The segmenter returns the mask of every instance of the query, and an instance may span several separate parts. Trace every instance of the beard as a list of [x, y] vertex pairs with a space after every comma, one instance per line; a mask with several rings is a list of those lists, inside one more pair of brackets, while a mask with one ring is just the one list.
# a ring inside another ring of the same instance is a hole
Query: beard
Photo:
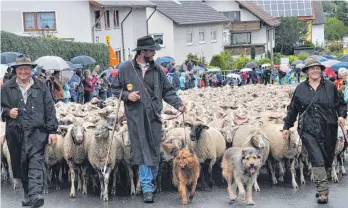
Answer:
[[152, 59], [154, 58], [149, 56], [144, 56], [144, 61], [147, 63], [151, 63], [155, 60]]

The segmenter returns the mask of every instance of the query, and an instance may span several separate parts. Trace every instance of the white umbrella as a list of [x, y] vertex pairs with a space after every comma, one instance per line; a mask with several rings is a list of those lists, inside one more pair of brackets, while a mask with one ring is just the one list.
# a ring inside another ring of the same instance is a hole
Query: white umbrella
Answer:
[[64, 85], [69, 82], [72, 78], [74, 74], [74, 72], [72, 71], [63, 70], [65, 71], [61, 71], [61, 81], [63, 85]]
[[2, 80], [7, 72], [7, 70], [9, 66], [6, 64], [1, 64], [0, 73], [0, 80]]
[[227, 75], [226, 76], [226, 77], [231, 78], [235, 78], [240, 79], [240, 75], [232, 73], [231, 73]]
[[250, 68], [244, 68], [239, 71], [241, 72], [249, 72], [253, 70]]
[[286, 64], [281, 64], [280, 66], [280, 70], [286, 73], [290, 70], [290, 67]]
[[65, 69], [70, 69], [69, 65], [67, 64], [65, 60], [64, 61], [61, 57], [55, 56], [45, 56], [41, 57], [34, 62], [36, 64], [40, 67], [46, 70], [53, 71], [61, 71]]
[[295, 68], [300, 69], [304, 68], [305, 66], [305, 64], [301, 63], [300, 64], [296, 64]]
[[262, 64], [261, 68], [262, 67], [265, 68], [263, 67], [268, 67], [272, 65], [268, 63], [264, 63], [266, 64]]
[[326, 67], [330, 67], [336, 64], [341, 62], [342, 61], [334, 60], [327, 60], [329, 61], [325, 61], [320, 64], [324, 65]]

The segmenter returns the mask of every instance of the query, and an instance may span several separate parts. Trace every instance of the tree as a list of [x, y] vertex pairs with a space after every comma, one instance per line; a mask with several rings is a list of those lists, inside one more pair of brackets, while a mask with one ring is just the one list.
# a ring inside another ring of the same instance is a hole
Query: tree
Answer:
[[231, 70], [233, 67], [233, 61], [232, 52], [227, 50], [222, 50], [224, 51], [220, 52], [220, 55], [222, 58], [226, 68], [220, 68], [223, 70]]
[[326, 19], [327, 23], [325, 25], [325, 38], [328, 40], [340, 40], [344, 37], [348, 35], [348, 26], [344, 25], [344, 24], [342, 21], [335, 17], [330, 17]]
[[294, 45], [300, 40], [305, 38], [308, 28], [306, 23], [297, 19], [297, 17], [282, 17], [281, 20], [281, 24], [276, 28], [275, 33], [275, 40], [276, 44], [275, 48], [277, 52], [288, 55], [293, 54], [294, 49]]
[[210, 65], [211, 66], [219, 67], [219, 68], [224, 70], [225, 68], [226, 70], [226, 66], [221, 55], [217, 54], [218, 55], [214, 55], [211, 60]]
[[254, 45], [252, 45], [251, 48], [251, 59], [254, 60], [256, 55], [256, 49]]

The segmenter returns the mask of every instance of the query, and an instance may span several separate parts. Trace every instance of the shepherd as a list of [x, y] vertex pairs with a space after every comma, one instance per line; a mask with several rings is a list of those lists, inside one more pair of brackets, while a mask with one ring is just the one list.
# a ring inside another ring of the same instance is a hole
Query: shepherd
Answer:
[[159, 65], [155, 64], [153, 57], [161, 47], [156, 43], [150, 35], [137, 39], [137, 47], [132, 51], [137, 51], [134, 59], [123, 64], [120, 68], [118, 75], [112, 84], [112, 89], [114, 96], [119, 97], [122, 88], [123, 92], [121, 98], [124, 102], [130, 141], [136, 164], [139, 166], [141, 188], [142, 186], [143, 198], [145, 203], [150, 203], [154, 202], [154, 182], [157, 176], [160, 159], [160, 147], [162, 135], [162, 126], [161, 113], [163, 106], [162, 99], [169, 104], [181, 112], [185, 112], [185, 106], [177, 95], [174, 88], [167, 79], [165, 74]]
[[306, 81], [300, 83], [296, 88], [290, 104], [288, 108], [287, 116], [284, 120], [283, 137], [288, 138], [289, 134], [289, 130], [293, 125], [299, 113], [299, 134], [305, 147], [308, 151], [312, 166], [314, 178], [317, 188], [317, 194], [318, 198], [317, 203], [322, 204], [328, 203], [329, 188], [328, 183], [326, 169], [331, 167], [333, 162], [338, 130], [338, 123], [344, 126], [347, 115], [346, 105], [333, 83], [327, 80], [323, 79], [322, 75], [325, 68], [321, 63], [311, 57], [302, 70], [308, 77]]

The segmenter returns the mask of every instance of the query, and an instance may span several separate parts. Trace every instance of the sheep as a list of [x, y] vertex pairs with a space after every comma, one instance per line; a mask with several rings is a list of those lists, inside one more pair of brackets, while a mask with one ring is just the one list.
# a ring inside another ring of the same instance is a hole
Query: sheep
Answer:
[[[345, 136], [340, 126], [338, 128], [338, 132], [336, 145], [334, 155], [334, 159], [332, 164], [331, 173], [332, 180], [336, 183], [338, 183], [339, 182], [338, 177], [338, 175], [340, 167], [338, 163], [338, 158], [340, 163], [341, 163], [342, 175], [344, 175], [346, 174], [343, 163], [343, 159], [342, 152], [343, 154], [346, 147], [347, 147], [345, 143], [346, 143]], [[346, 131], [345, 128], [344, 131]]]
[[[282, 163], [282, 159], [290, 159], [291, 168], [290, 166], [292, 178], [292, 188], [298, 188], [295, 177], [295, 158], [297, 158], [301, 152], [302, 144], [296, 128], [297, 127], [292, 127], [289, 131], [289, 139], [290, 143], [284, 140], [281, 132], [283, 127], [283, 124], [267, 124], [261, 128], [267, 136], [270, 142], [270, 153], [274, 161], [276, 161], [279, 167], [279, 180], [283, 182], [284, 170]], [[271, 172], [273, 184], [278, 184], [277, 180], [275, 176], [274, 170], [272, 167], [272, 160], [268, 160], [268, 165]]]
[[108, 124], [106, 120], [101, 120], [96, 124], [96, 128], [94, 132], [94, 135], [91, 140], [90, 147], [88, 151], [88, 160], [99, 176], [101, 190], [100, 194], [100, 198], [105, 201], [109, 201], [108, 194], [108, 189], [109, 179], [111, 172], [114, 168], [116, 163], [116, 137], [111, 137], [111, 133], [109, 130]]
[[87, 194], [87, 178], [86, 167], [84, 163], [86, 160], [88, 150], [91, 138], [93, 137], [93, 133], [90, 127], [95, 127], [95, 125], [84, 121], [82, 118], [73, 117], [73, 121], [72, 119], [73, 124], [69, 125], [67, 132], [65, 136], [64, 141], [63, 156], [67, 163], [69, 167], [70, 172], [71, 186], [70, 197], [76, 197], [75, 186], [74, 182], [75, 180], [75, 165], [80, 166], [77, 172], [82, 172], [83, 183], [81, 188], [81, 182], [79, 179], [78, 188], [79, 192], [82, 187], [82, 194]]
[[[224, 138], [220, 131], [212, 127], [209, 127], [201, 122], [198, 121], [194, 122], [186, 122], [185, 125], [191, 128], [190, 138], [192, 142], [190, 142], [189, 148], [193, 149], [197, 156], [201, 164], [206, 162], [210, 164], [208, 166], [209, 182], [209, 187], [213, 187], [214, 183], [212, 179], [212, 168], [218, 159], [222, 158], [224, 153], [226, 149], [226, 143]], [[201, 172], [201, 178], [204, 191], [206, 187], [204, 178], [204, 174], [205, 173]], [[204, 164], [201, 168], [202, 172]]]

